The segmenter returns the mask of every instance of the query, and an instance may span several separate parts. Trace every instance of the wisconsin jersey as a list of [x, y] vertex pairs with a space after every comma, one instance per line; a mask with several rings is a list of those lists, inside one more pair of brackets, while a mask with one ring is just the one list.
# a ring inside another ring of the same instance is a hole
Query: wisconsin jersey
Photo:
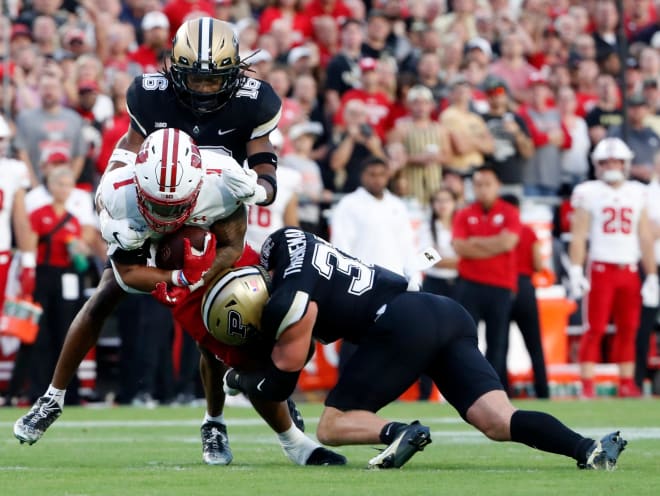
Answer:
[[[131, 232], [115, 232], [116, 224], [109, 228], [107, 222], [101, 222], [102, 236], [108, 244], [108, 253], [111, 257], [117, 250], [130, 251], [143, 246], [148, 239], [160, 239], [162, 235], [151, 230], [138, 210], [133, 166], [125, 166], [113, 170], [107, 173], [101, 185], [100, 197], [104, 208], [104, 214], [113, 219], [127, 221], [122, 225]], [[207, 229], [218, 220], [228, 217], [241, 205], [226, 186], [222, 178], [222, 171], [231, 168], [241, 168], [232, 158], [207, 150], [201, 150], [202, 163], [206, 172], [194, 210], [185, 224], [198, 226]], [[136, 240], [131, 246], [123, 246], [120, 239]]]
[[137, 76], [127, 91], [127, 106], [131, 121], [131, 127], [143, 137], [160, 128], [178, 128], [191, 136], [200, 149], [205, 148], [233, 157], [238, 163], [243, 163], [247, 155], [245, 143], [253, 139], [266, 135], [276, 128], [281, 115], [281, 100], [267, 82], [251, 78], [244, 78], [240, 87], [223, 107], [216, 111], [204, 114], [193, 113], [179, 102], [168, 77], [158, 72]]
[[24, 189], [28, 189], [30, 185], [28, 170], [26, 164], [17, 160], [6, 158], [0, 158], [0, 252], [5, 252], [11, 250], [11, 223], [14, 198], [17, 190]]
[[345, 254], [316, 236], [294, 228], [283, 228], [270, 235], [264, 242], [261, 253], [261, 264], [269, 270], [273, 270], [272, 293], [262, 313], [262, 330], [268, 335], [277, 338], [287, 327], [296, 322], [303, 316], [310, 301], [314, 301], [318, 306], [318, 315], [313, 332], [314, 337], [320, 342], [329, 343], [341, 338], [357, 343], [363, 332], [384, 312], [388, 302], [395, 296], [406, 291], [408, 284], [405, 278], [379, 266], [369, 265]]
[[281, 167], [277, 171], [277, 177], [278, 191], [275, 199], [272, 204], [267, 206], [255, 205], [250, 205], [248, 216], [248, 224], [246, 236], [247, 242], [254, 248], [258, 250], [266, 239], [268, 235], [285, 226], [284, 219], [286, 210], [293, 196], [300, 193], [302, 186], [302, 175], [298, 172], [292, 169]]
[[574, 190], [571, 202], [574, 208], [582, 208], [588, 212], [591, 219], [589, 237], [589, 260], [594, 261], [619, 264], [637, 264], [641, 255], [639, 243], [638, 230], [640, 216], [647, 203], [647, 187], [635, 181], [627, 181], [617, 188], [612, 187], [600, 179], [579, 184]]

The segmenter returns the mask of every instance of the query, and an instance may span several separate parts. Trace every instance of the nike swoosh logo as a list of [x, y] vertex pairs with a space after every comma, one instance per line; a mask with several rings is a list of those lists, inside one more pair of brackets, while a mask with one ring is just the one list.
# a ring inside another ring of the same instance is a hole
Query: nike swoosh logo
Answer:
[[119, 232], [113, 232], [113, 236], [115, 240], [116, 240], [119, 245], [120, 246], [124, 247], [123, 246], [119, 238]]
[[265, 378], [264, 377], [257, 385], [257, 390], [261, 392], [263, 392], [263, 391], [262, 387], [265, 382]]
[[225, 130], [219, 129], [218, 131], [218, 135], [221, 136], [232, 132], [236, 130], [236, 128], [232, 128], [232, 129]]

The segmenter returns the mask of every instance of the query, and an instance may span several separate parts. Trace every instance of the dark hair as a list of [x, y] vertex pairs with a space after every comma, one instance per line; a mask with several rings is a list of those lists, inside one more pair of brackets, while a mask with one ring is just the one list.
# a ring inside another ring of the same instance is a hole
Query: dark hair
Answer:
[[[437, 243], [437, 236], [436, 221], [438, 217], [432, 205], [435, 197], [441, 192], [445, 192], [449, 193], [455, 203], [458, 201], [458, 197], [456, 193], [452, 190], [446, 186], [442, 186], [430, 195], [429, 203], [431, 207], [430, 225], [430, 229], [432, 236], [433, 241]], [[456, 211], [456, 207], [452, 213], [452, 219]]]
[[493, 165], [489, 163], [486, 163], [482, 165], [475, 168], [473, 172], [473, 175], [479, 172], [492, 172], [492, 173], [496, 178], [499, 182], [501, 182], [498, 171], [496, 169]]
[[513, 194], [504, 194], [500, 196], [500, 199], [512, 205], [517, 208], [519, 208], [520, 204], [520, 202], [519, 197]]
[[382, 166], [387, 168], [388, 164], [386, 160], [382, 158], [373, 155], [364, 159], [360, 164], [359, 169], [361, 174], [368, 168], [372, 166]]

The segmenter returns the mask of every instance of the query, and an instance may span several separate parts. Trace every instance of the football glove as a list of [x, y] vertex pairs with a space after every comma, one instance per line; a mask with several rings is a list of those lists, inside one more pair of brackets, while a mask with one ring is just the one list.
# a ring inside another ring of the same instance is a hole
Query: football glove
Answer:
[[147, 236], [145, 232], [135, 230], [129, 219], [113, 219], [106, 210], [102, 210], [99, 214], [99, 222], [104, 240], [109, 244], [119, 245], [119, 248], [125, 251], [130, 251], [140, 249], [144, 244]]
[[650, 274], [645, 277], [644, 282], [641, 288], [641, 292], [643, 304], [643, 306], [652, 308], [657, 307], [660, 303], [660, 288], [657, 274]]
[[211, 267], [216, 256], [216, 240], [212, 233], [206, 233], [204, 245], [204, 251], [200, 253], [192, 247], [188, 238], [184, 238], [184, 258], [183, 269], [175, 271], [173, 270], [172, 281], [175, 286], [186, 286], [192, 292], [204, 285], [203, 276]]
[[571, 265], [571, 266], [568, 272], [569, 280], [569, 298], [575, 300], [581, 299], [590, 288], [590, 283], [584, 275], [582, 267], [578, 265]]
[[156, 288], [151, 292], [152, 296], [158, 301], [166, 306], [171, 308], [176, 306], [187, 297], [186, 296], [191, 292], [187, 287], [173, 287], [169, 289], [167, 283], [163, 282], [156, 283]]
[[254, 204], [264, 202], [268, 196], [265, 188], [257, 183], [258, 176], [256, 172], [250, 169], [242, 169], [236, 170], [231, 168], [223, 170], [222, 176], [226, 185], [234, 197], [241, 202], [249, 204]]
[[233, 368], [229, 368], [224, 375], [223, 380], [223, 390], [227, 396], [236, 396], [242, 392], [238, 387], [238, 374]]

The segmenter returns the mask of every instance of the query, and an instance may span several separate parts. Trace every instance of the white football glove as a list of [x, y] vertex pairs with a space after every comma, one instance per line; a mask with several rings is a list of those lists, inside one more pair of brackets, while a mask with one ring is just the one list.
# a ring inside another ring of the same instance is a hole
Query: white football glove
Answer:
[[147, 236], [144, 231], [136, 230], [136, 226], [132, 225], [129, 219], [113, 219], [106, 210], [102, 210], [99, 214], [99, 222], [103, 238], [109, 245], [118, 245], [123, 251], [129, 251], [138, 249], [144, 245]]
[[588, 280], [584, 275], [582, 267], [578, 265], [571, 265], [568, 273], [569, 277], [569, 298], [575, 300], [582, 298], [586, 292], [590, 290], [590, 284]]
[[659, 282], [657, 274], [650, 274], [645, 277], [644, 282], [641, 288], [641, 292], [643, 304], [643, 306], [652, 308], [657, 307], [660, 303], [660, 289]]
[[241, 168], [242, 169], [236, 169], [229, 168], [222, 171], [222, 176], [225, 183], [232, 194], [236, 199], [244, 203], [251, 204], [261, 203], [266, 200], [267, 196], [265, 188], [257, 183], [258, 175], [254, 170]]

